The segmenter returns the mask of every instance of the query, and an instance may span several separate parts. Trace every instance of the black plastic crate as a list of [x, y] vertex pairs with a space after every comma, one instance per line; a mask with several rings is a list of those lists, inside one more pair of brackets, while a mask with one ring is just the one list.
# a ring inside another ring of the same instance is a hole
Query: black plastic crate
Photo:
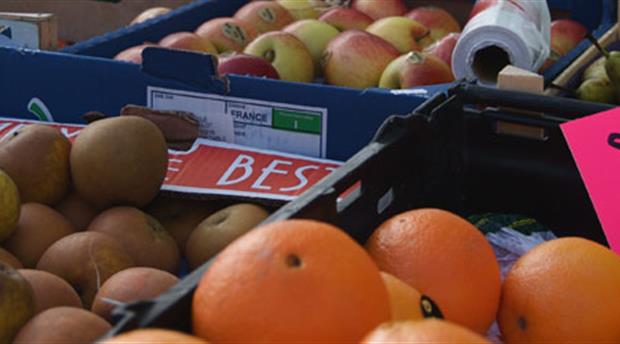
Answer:
[[[307, 218], [325, 221], [339, 226], [362, 244], [380, 223], [399, 212], [422, 207], [437, 207], [450, 210], [463, 216], [489, 212], [524, 214], [537, 219], [559, 236], [582, 236], [606, 244], [602, 230], [562, 134], [558, 125], [571, 119], [610, 109], [606, 105], [513, 92], [462, 84], [446, 93], [437, 95], [406, 116], [393, 116], [386, 121], [371, 143], [359, 152], [344, 165], [298, 198], [276, 211], [264, 223], [293, 218]], [[166, 293], [155, 299], [126, 305], [115, 310], [118, 321], [107, 336], [142, 327], [163, 327], [189, 332], [191, 328], [191, 304], [193, 292], [211, 262], [207, 262]], [[353, 192], [348, 192], [356, 184], [361, 186]]]

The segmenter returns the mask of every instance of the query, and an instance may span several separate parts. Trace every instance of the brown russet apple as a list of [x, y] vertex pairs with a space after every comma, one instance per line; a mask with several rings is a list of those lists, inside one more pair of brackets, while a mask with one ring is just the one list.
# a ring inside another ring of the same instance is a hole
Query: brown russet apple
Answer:
[[13, 268], [14, 269], [19, 269], [23, 268], [23, 264], [12, 254], [8, 251], [1, 247], [0, 248], [0, 262], [4, 263]]
[[0, 261], [0, 343], [12, 343], [13, 339], [20, 330], [34, 315], [34, 304], [32, 288], [26, 279], [14, 269], [10, 266]]
[[152, 268], [144, 267], [134, 267], [118, 272], [105, 281], [96, 294], [91, 310], [94, 313], [109, 321], [112, 321], [112, 312], [116, 304], [121, 303], [128, 303], [136, 301], [153, 299], [165, 292], [177, 283], [179, 280], [176, 276], [164, 271]]
[[151, 267], [171, 272], [176, 272], [180, 260], [178, 247], [175, 241], [159, 222], [153, 217], [134, 207], [113, 207], [99, 214], [89, 225], [88, 231], [97, 232], [108, 235], [116, 240], [132, 258], [137, 266]]
[[185, 255], [191, 268], [195, 269], [217, 254], [229, 244], [237, 238], [251, 230], [268, 217], [269, 213], [263, 208], [254, 204], [244, 203], [229, 206], [213, 214], [200, 223], [191, 234], [186, 244], [185, 251]]
[[26, 268], [35, 268], [40, 258], [49, 247], [62, 238], [77, 232], [75, 226], [54, 209], [42, 204], [36, 203], [26, 203], [21, 206], [21, 211], [16, 230], [13, 234], [3, 245], [7, 250], [17, 257]]
[[11, 236], [11, 234], [15, 231], [19, 217], [21, 202], [19, 192], [17, 186], [10, 176], [0, 169], [0, 242]]
[[110, 324], [100, 317], [86, 310], [72, 307], [54, 307], [40, 313], [31, 319], [19, 332], [15, 338], [14, 344], [53, 343], [92, 343], [111, 329]]
[[137, 116], [129, 116], [111, 117], [95, 121], [83, 128], [74, 142], [70, 158], [71, 170], [74, 188], [83, 200], [99, 209], [120, 205], [127, 205], [141, 207], [146, 205], [158, 194], [166, 176], [168, 165], [168, 147], [164, 136], [159, 127], [150, 120]]
[[58, 203], [68, 192], [70, 183], [69, 156], [71, 149], [71, 143], [62, 133], [59, 129], [42, 124], [31, 124], [22, 127], [0, 141], [0, 167], [13, 181], [19, 190], [21, 202], [37, 202], [52, 206]]
[[176, 242], [180, 252], [184, 250], [187, 239], [196, 226], [208, 217], [220, 209], [226, 206], [227, 202], [216, 200], [200, 200], [172, 197], [160, 194], [145, 210], [146, 213], [152, 216], [159, 221], [159, 222], [173, 238]]
[[95, 217], [98, 213], [97, 209], [82, 199], [76, 191], [72, 191], [58, 204], [55, 206], [55, 210], [64, 216], [68, 220], [69, 220], [78, 231], [86, 230], [89, 224]]
[[55, 275], [45, 271], [30, 269], [21, 269], [17, 271], [29, 282], [33, 290], [35, 313], [36, 314], [51, 308], [64, 306], [71, 307], [82, 308], [82, 303], [79, 296], [70, 284], [61, 278]]
[[92, 302], [97, 291], [108, 278], [117, 272], [135, 266], [131, 256], [124, 250], [123, 246], [112, 237], [108, 235], [96, 232], [78, 232], [63, 238], [54, 243], [43, 255], [36, 266], [38, 270], [46, 271], [62, 278], [74, 287], [79, 295], [85, 308], [90, 309]]

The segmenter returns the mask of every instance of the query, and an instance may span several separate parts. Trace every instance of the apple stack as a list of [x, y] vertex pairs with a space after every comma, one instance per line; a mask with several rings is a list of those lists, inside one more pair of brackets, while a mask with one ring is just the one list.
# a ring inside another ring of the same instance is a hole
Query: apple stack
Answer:
[[[141, 52], [145, 47], [158, 45], [166, 48], [192, 50], [218, 56], [220, 74], [235, 74], [256, 76], [295, 82], [321, 82], [331, 85], [358, 88], [378, 87], [395, 89], [452, 82], [454, 78], [451, 67], [452, 52], [459, 38], [461, 25], [447, 10], [430, 5], [409, 10], [403, 0], [363, 0], [341, 1], [315, 0], [257, 0], [248, 2], [231, 17], [214, 18], [204, 23], [193, 32], [180, 32], [171, 34], [157, 43], [147, 42], [119, 53], [114, 59], [137, 63], [141, 63]], [[563, 19], [551, 24], [551, 38], [552, 54], [539, 72], [542, 72], [579, 43], [586, 29], [575, 21]], [[497, 3], [497, 0], [478, 0], [472, 9], [469, 18]], [[137, 17], [132, 24], [169, 12], [160, 8], [154, 8]]]
[[[410, 11], [402, 0], [356, 0], [350, 5], [334, 5], [327, 1], [311, 1], [285, 0], [249, 2], [230, 17], [212, 19], [204, 23], [193, 32], [178, 32], [165, 37], [159, 43], [149, 42], [128, 49], [118, 54], [115, 59], [137, 63], [141, 63], [141, 52], [145, 47], [152, 46], [189, 50], [218, 55], [218, 71], [221, 75], [230, 73], [256, 76], [295, 82], [323, 82], [330, 85], [359, 88], [377, 87], [390, 88], [405, 88], [450, 82], [454, 80], [451, 69], [451, 52], [457, 42], [461, 28], [456, 19], [446, 11], [437, 7], [419, 7]], [[151, 14], [141, 18], [153, 18]]]

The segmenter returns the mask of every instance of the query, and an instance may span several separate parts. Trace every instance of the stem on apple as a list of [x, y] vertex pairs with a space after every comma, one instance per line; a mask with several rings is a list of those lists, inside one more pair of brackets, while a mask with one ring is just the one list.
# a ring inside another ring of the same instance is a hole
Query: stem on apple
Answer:
[[275, 52], [272, 50], [267, 50], [263, 55], [264, 58], [270, 62], [273, 62], [275, 58]]

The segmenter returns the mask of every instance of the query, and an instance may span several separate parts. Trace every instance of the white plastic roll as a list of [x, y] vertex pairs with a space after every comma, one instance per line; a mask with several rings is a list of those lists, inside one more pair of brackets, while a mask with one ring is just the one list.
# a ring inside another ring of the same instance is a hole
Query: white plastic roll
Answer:
[[550, 54], [550, 15], [546, 0], [529, 1], [525, 0], [499, 0], [498, 3], [480, 12], [467, 23], [454, 50], [452, 58], [452, 69], [456, 78], [477, 79], [480, 84], [487, 85], [495, 85], [498, 74], [504, 66], [510, 64], [520, 68], [536, 72], [542, 65]]

